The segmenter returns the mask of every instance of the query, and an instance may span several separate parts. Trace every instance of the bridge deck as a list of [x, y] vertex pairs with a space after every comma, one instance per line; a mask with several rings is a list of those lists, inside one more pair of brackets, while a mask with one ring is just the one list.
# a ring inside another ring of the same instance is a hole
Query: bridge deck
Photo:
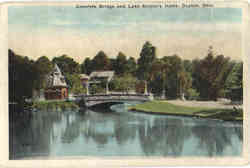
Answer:
[[116, 102], [133, 101], [149, 101], [153, 99], [152, 96], [153, 95], [147, 94], [148, 95], [142, 94], [96, 94], [94, 95], [80, 95], [76, 96], [77, 100], [84, 100], [84, 106], [90, 107], [91, 106], [104, 103], [112, 102]]

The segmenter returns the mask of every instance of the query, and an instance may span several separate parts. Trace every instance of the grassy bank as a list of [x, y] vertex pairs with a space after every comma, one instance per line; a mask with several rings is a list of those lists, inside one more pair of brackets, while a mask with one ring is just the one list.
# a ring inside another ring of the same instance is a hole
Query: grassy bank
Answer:
[[53, 100], [55, 101], [42, 101], [34, 102], [32, 106], [32, 108], [34, 108], [40, 110], [60, 110], [73, 109], [77, 109], [79, 108], [77, 104], [75, 102], [63, 101]]
[[236, 112], [234, 109], [220, 109], [212, 108], [196, 107], [190, 107], [180, 106], [161, 101], [150, 101], [152, 102], [148, 102], [141, 104], [139, 104], [129, 107], [129, 110], [140, 112], [155, 114], [159, 114], [174, 115], [188, 116], [204, 118], [218, 119], [228, 121], [242, 121], [243, 117], [243, 113], [242, 109], [238, 109]]

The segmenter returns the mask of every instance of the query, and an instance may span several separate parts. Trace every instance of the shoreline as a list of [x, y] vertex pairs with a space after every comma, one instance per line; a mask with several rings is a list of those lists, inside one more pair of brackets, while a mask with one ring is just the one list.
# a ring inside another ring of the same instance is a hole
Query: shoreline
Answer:
[[62, 101], [54, 100], [52, 101], [38, 101], [33, 103], [31, 107], [34, 109], [40, 110], [49, 109], [53, 110], [57, 110], [61, 111], [59, 110], [70, 109], [79, 109], [79, 107], [76, 103], [72, 101], [68, 101], [64, 100]]
[[146, 114], [163, 115], [178, 116], [189, 117], [207, 119], [217, 120], [224, 121], [234, 121], [243, 122], [243, 113], [242, 109], [237, 109], [237, 111], [234, 110], [236, 109], [228, 108], [222, 108], [215, 107], [217, 108], [201, 107], [194, 106], [194, 107], [179, 105], [173, 104], [167, 101], [151, 101], [153, 102], [149, 102], [142, 104], [131, 106], [127, 109], [133, 112], [143, 113]]
[[243, 120], [228, 120], [224, 119], [226, 120], [220, 119], [207, 117], [191, 114], [176, 114], [170, 113], [154, 112], [151, 111], [151, 112], [141, 110], [137, 110], [132, 108], [133, 109], [128, 109], [131, 111], [135, 113], [140, 113], [157, 115], [168, 116], [174, 116], [187, 117], [192, 118], [207, 119], [221, 121], [239, 122], [243, 122]]
[[176, 99], [178, 100], [164, 100], [161, 102], [165, 102], [180, 106], [191, 107], [199, 107], [210, 108], [212, 107], [218, 109], [232, 109], [234, 107], [242, 108], [244, 106], [241, 104], [234, 104], [228, 101], [204, 101], [188, 100], [184, 101], [180, 100]]

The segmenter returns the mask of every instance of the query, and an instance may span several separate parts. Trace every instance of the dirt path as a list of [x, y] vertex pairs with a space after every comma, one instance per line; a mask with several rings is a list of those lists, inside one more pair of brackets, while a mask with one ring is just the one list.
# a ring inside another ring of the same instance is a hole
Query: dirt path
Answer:
[[177, 105], [192, 107], [200, 107], [217, 108], [233, 108], [235, 106], [237, 108], [242, 108], [242, 105], [233, 105], [228, 102], [224, 102], [212, 101], [190, 101], [174, 100], [168, 100], [165, 102], [167, 102]]

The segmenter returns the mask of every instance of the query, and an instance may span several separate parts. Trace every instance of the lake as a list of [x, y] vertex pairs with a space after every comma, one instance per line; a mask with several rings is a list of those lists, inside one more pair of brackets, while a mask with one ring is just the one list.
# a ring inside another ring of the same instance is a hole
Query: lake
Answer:
[[20, 159], [41, 157], [79, 156], [100, 156], [104, 157], [115, 156], [144, 156], [148, 157], [159, 156], [169, 157], [196, 156], [207, 157], [240, 156], [242, 153], [243, 128], [241, 122], [227, 122], [216, 120], [203, 119], [175, 116], [146, 114], [131, 112], [126, 109], [128, 104], [122, 104], [111, 106], [111, 110], [97, 110], [99, 111], [87, 110], [84, 112], [79, 112], [70, 110], [58, 112], [54, 111], [47, 111], [27, 112], [27, 114], [17, 117], [10, 117], [10, 159]]

